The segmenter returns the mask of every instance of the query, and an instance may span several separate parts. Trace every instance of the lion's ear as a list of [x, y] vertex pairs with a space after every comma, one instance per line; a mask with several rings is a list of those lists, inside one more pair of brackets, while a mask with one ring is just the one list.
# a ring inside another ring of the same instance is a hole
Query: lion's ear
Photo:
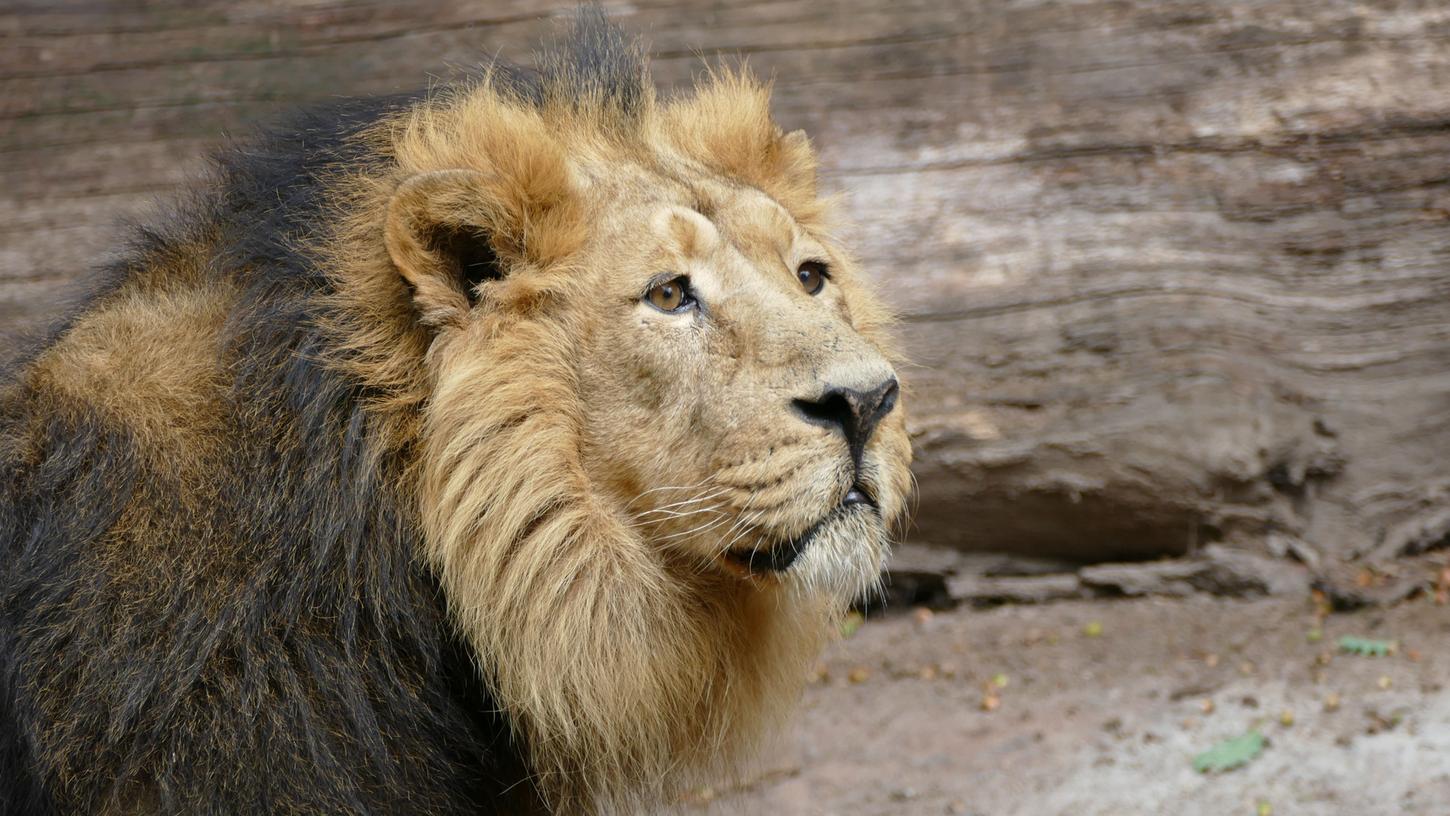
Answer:
[[422, 322], [436, 327], [458, 322], [476, 301], [481, 283], [503, 278], [508, 258], [501, 258], [493, 238], [503, 216], [489, 177], [480, 171], [458, 169], [424, 173], [409, 178], [398, 187], [388, 204], [384, 238], [391, 260], [409, 286]]
[[782, 135], [779, 143], [780, 157], [780, 171], [792, 185], [798, 186], [798, 192], [802, 195], [813, 197], [817, 194], [817, 159], [809, 138], [804, 130], [796, 130]]

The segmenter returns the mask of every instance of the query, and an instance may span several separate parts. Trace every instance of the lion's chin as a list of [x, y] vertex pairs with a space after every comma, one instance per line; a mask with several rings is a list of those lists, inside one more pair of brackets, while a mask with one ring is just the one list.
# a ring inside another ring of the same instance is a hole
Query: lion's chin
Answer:
[[770, 546], [761, 546], [729, 551], [724, 559], [730, 572], [764, 583], [777, 584], [791, 590], [832, 597], [843, 603], [848, 603], [867, 594], [878, 585], [889, 547], [887, 527], [873, 503], [848, 501], [837, 507], [799, 536]]

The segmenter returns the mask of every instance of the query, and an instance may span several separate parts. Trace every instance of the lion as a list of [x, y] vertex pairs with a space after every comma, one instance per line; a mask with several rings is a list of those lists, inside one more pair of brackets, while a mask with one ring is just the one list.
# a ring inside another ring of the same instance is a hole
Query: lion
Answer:
[[689, 786], [732, 773], [784, 721], [845, 606], [876, 583], [910, 490], [910, 454], [889, 314], [833, 231], [810, 140], [771, 121], [768, 89], [744, 69], [714, 68], [671, 99], [656, 95], [640, 45], [588, 11], [529, 71], [496, 65], [450, 88], [318, 108], [220, 154], [213, 175], [137, 236], [73, 312], [8, 374], [0, 395], [0, 805], [5, 813], [632, 813], [670, 802]]

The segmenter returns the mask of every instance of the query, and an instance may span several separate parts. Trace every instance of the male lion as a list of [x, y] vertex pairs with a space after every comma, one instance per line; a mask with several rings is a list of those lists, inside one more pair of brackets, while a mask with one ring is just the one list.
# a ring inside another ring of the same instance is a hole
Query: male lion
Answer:
[[638, 49], [591, 13], [536, 72], [497, 68], [463, 88], [331, 107], [222, 155], [210, 187], [183, 202], [167, 224], [146, 229], [67, 323], [13, 371], [0, 393], [0, 804], [6, 813], [401, 813], [638, 812], [737, 762], [785, 714], [843, 605], [875, 581], [909, 486], [909, 446], [886, 338], [887, 315], [826, 228], [809, 141], [770, 122], [766, 90], [743, 74], [717, 72], [680, 99], [656, 100]]

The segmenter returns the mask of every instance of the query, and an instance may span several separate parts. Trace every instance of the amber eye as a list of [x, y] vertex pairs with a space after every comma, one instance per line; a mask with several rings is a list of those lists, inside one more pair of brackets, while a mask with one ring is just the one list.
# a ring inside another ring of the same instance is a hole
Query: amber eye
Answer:
[[809, 295], [816, 295], [823, 289], [825, 282], [829, 277], [829, 272], [826, 264], [818, 261], [806, 261], [800, 265], [797, 271], [798, 280]]
[[677, 313], [685, 310], [694, 304], [695, 300], [690, 291], [688, 279], [684, 276], [678, 276], [671, 279], [655, 283], [646, 291], [644, 299], [652, 306], [666, 313]]

